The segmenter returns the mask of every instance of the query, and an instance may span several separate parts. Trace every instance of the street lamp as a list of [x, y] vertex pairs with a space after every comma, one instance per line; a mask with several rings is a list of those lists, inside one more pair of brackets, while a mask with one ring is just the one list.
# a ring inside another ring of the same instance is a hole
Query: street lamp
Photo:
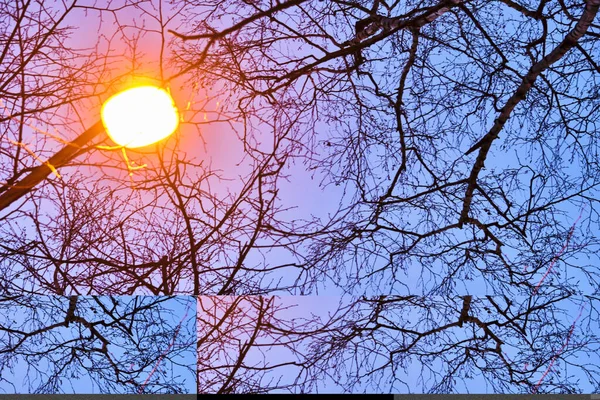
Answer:
[[24, 195], [58, 168], [65, 165], [79, 154], [84, 146], [100, 133], [105, 132], [117, 145], [129, 148], [143, 147], [157, 142], [169, 136], [176, 130], [179, 120], [178, 112], [169, 93], [162, 89], [152, 86], [138, 86], [119, 93], [108, 99], [103, 105], [101, 111], [101, 119], [64, 147], [43, 164], [36, 167], [24, 178], [17, 182], [0, 187], [0, 210], [4, 209]]
[[165, 138], [174, 132], [178, 125], [179, 119], [178, 114], [171, 97], [165, 90], [151, 86], [140, 86], [119, 93], [108, 99], [104, 104], [101, 111], [101, 116], [108, 135], [118, 145], [131, 148], [143, 147], [157, 142]]

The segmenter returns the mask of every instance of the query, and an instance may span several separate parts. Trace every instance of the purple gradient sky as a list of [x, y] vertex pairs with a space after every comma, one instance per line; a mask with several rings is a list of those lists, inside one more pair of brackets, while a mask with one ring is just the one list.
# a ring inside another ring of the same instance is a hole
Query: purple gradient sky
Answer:
[[[183, 123], [177, 135], [186, 149], [195, 156], [210, 163], [216, 169], [220, 169], [228, 180], [212, 182], [213, 191], [220, 195], [236, 191], [240, 184], [239, 177], [247, 172], [244, 164], [238, 164], [243, 152], [242, 144], [227, 123], [214, 122], [219, 118], [216, 102], [220, 99], [212, 99], [201, 107], [206, 114], [206, 124], [202, 126], [200, 135], [190, 126]], [[100, 28], [98, 15], [91, 12], [86, 16], [81, 11], [72, 15], [65, 24], [78, 27], [78, 33], [71, 37], [70, 42], [77, 47], [86, 48], [101, 43], [100, 51], [110, 51], [116, 54], [128, 51], [125, 39], [134, 37], [137, 29], [130, 26], [144, 24], [146, 28], [158, 28], [157, 22], [143, 15], [142, 9], [131, 8], [127, 11], [117, 13], [120, 26], [129, 26], [120, 30], [111, 13], [104, 14], [105, 19]], [[288, 219], [307, 218], [313, 215], [322, 217], [336, 210], [343, 197], [343, 187], [328, 186], [325, 190], [319, 186], [320, 177], [301, 165], [290, 165], [287, 170], [292, 178], [289, 182], [281, 181], [279, 193], [283, 204], [294, 208], [284, 214]], [[330, 284], [324, 284], [320, 291], [321, 296], [293, 297], [282, 297], [281, 302], [285, 304], [298, 303], [298, 307], [286, 311], [286, 317], [297, 318], [313, 313], [323, 315], [337, 306], [342, 291]], [[153, 32], [142, 36], [138, 43], [139, 57], [142, 67], [136, 72], [140, 75], [155, 75], [159, 72], [160, 32]], [[486, 163], [488, 168], [500, 167], [515, 162], [516, 158], [513, 153], [494, 150]], [[190, 88], [181, 88], [176, 81], [171, 84], [171, 90], [180, 109], [185, 110], [190, 94]], [[271, 265], [284, 264], [290, 261], [289, 255], [282, 251], [272, 251], [268, 261]], [[462, 282], [466, 294], [485, 295], [485, 287], [476, 282]], [[97, 118], [98, 104], [82, 104], [82, 111], [90, 123]], [[565, 218], [565, 224], [569, 225], [579, 216], [579, 210], [575, 207], [566, 208], [569, 216]], [[335, 391], [335, 382], [324, 382], [324, 391]], [[130, 159], [142, 162], [146, 156], [131, 152]], [[249, 261], [263, 262], [263, 258], [256, 253]], [[211, 93], [201, 93], [199, 88], [196, 97], [209, 97]], [[326, 136], [329, 127], [322, 123], [322, 130]], [[558, 264], [554, 268], [566, 270], [566, 266]], [[169, 15], [169, 6], [164, 5], [165, 15]], [[75, 390], [84, 390], [85, 386], [76, 385]], [[113, 2], [113, 7], [118, 8], [122, 2]], [[127, 61], [122, 61], [123, 69], [127, 69]], [[69, 176], [69, 168], [65, 168], [64, 174]], [[192, 113], [188, 111], [183, 114], [185, 118]], [[171, 26], [177, 26], [176, 17]], [[470, 387], [471, 392], [481, 391]], [[600, 357], [596, 354], [596, 361], [600, 362]], [[111, 38], [110, 47], [106, 38]], [[389, 293], [394, 293], [395, 288], [391, 288]], [[289, 278], [284, 271], [283, 278]], [[273, 361], [280, 357], [275, 354]], [[575, 229], [587, 229], [580, 226]], [[166, 75], [175, 72], [167, 71]], [[152, 8], [146, 8], [150, 13]], [[572, 168], [577, 168], [573, 162]]]

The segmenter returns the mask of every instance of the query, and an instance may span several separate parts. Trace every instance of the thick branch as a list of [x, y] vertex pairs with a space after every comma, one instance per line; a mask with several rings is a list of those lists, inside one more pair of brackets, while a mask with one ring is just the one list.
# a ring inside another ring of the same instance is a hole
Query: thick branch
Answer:
[[518, 103], [523, 100], [533, 85], [538, 76], [551, 65], [559, 60], [572, 48], [576, 45], [578, 41], [586, 32], [594, 19], [596, 15], [600, 4], [600, 0], [588, 0], [583, 13], [573, 30], [570, 31], [562, 42], [550, 53], [537, 63], [532, 66], [523, 78], [521, 83], [514, 94], [510, 98], [502, 109], [493, 126], [483, 138], [466, 152], [467, 155], [479, 148], [480, 150], [469, 177], [462, 210], [459, 222], [461, 226], [467, 220], [475, 188], [476, 188], [478, 175], [484, 165], [485, 160], [493, 142], [495, 140]]
[[308, 0], [291, 0], [286, 2], [280, 3], [275, 6], [252, 15], [242, 20], [228, 28], [221, 31], [194, 35], [187, 35], [176, 32], [172, 30], [168, 30], [168, 32], [185, 41], [190, 40], [195, 40], [207, 38], [212, 39], [221, 39], [229, 34], [238, 30], [251, 23], [264, 17], [271, 16], [276, 13], [291, 7], [299, 5]]

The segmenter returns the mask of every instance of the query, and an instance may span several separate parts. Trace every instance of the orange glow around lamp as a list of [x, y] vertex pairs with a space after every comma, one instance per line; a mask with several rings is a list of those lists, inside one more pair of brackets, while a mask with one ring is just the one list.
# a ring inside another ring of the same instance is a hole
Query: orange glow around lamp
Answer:
[[86, 145], [96, 136], [104, 132], [118, 145], [128, 148], [144, 147], [157, 142], [171, 135], [177, 128], [179, 121], [179, 116], [172, 97], [165, 90], [152, 86], [138, 86], [119, 93], [109, 98], [101, 108], [101, 119], [60, 150], [45, 162], [31, 169], [30, 173], [18, 182], [13, 182], [0, 186], [0, 210], [4, 209], [24, 195], [53, 172], [60, 177], [56, 170], [87, 150]]
[[101, 111], [101, 118], [108, 135], [117, 145], [132, 148], [143, 147], [157, 142], [169, 136], [176, 130], [179, 120], [178, 112], [169, 93], [162, 89], [151, 86], [141, 86], [129, 89], [114, 95], [105, 102]]

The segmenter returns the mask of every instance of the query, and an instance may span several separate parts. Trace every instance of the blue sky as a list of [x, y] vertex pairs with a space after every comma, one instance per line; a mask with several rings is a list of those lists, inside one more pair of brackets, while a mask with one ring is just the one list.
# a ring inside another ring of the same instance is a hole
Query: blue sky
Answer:
[[[296, 295], [311, 294], [305, 297], [287, 296], [288, 292], [281, 289], [272, 293], [285, 295], [278, 300], [285, 305], [299, 304], [281, 313], [283, 318], [292, 320], [315, 315], [325, 318], [327, 313], [335, 311], [346, 289], [354, 284], [351, 295], [343, 297], [342, 305], [362, 295], [425, 293], [440, 280], [434, 273], [452, 268], [442, 259], [434, 260], [426, 269], [417, 256], [397, 263], [395, 272], [390, 269], [367, 275], [387, 260], [388, 252], [401, 247], [403, 236], [392, 233], [381, 233], [379, 246], [373, 255], [368, 242], [355, 239], [354, 244], [365, 245], [355, 258], [350, 251], [328, 265], [317, 265], [330, 269], [325, 273], [311, 272], [318, 283], [291, 292]], [[334, 89], [344, 89], [339, 96], [339, 112], [344, 114], [340, 121], [324, 117], [316, 122], [313, 133], [305, 123], [299, 135], [316, 148], [304, 154], [314, 157], [312, 163], [303, 158], [289, 159], [284, 171], [290, 178], [278, 181], [279, 204], [287, 209], [278, 215], [283, 221], [301, 223], [308, 231], [320, 227], [340, 208], [350, 203], [357, 188], [350, 182], [339, 178], [350, 169], [347, 158], [330, 159], [336, 146], [351, 138], [358, 120], [350, 118], [352, 95], [343, 83]], [[223, 97], [224, 87], [192, 87], [185, 82], [174, 80], [169, 86], [185, 118], [201, 122], [197, 128], [185, 123], [176, 135], [181, 150], [204, 164], [192, 170], [186, 178], [192, 181], [209, 166], [222, 175], [204, 178], [199, 188], [224, 201], [239, 192], [253, 163], [251, 159], [243, 157], [244, 149], [240, 136], [243, 132], [241, 120], [226, 121], [228, 114], [219, 110], [236, 103], [236, 97]], [[120, 53], [117, 64], [124, 72], [133, 67], [136, 75], [157, 75], [161, 65], [159, 41], [161, 37], [160, 31], [147, 32], [139, 38], [136, 56], [137, 65], [129, 65], [134, 49], [123, 45], [140, 33], [140, 26], [158, 30], [159, 24], [149, 15], [156, 15], [159, 3], [155, 1], [114, 14], [105, 12], [102, 26], [97, 13], [77, 12], [65, 22], [79, 28], [68, 40], [75, 46], [84, 49], [99, 43], [99, 52], [112, 51], [114, 56]], [[594, 238], [599, 216], [588, 207], [584, 208], [579, 198], [555, 206], [565, 212], [544, 223], [555, 229], [561, 223], [559, 233], [545, 242], [546, 246], [534, 250], [544, 254], [543, 267], [525, 278], [536, 283], [548, 272], [543, 281], [547, 284], [553, 282], [578, 281], [579, 295], [590, 294], [596, 289], [585, 274], [587, 269], [595, 269], [597, 264], [598, 244]], [[555, 178], [564, 176], [581, 177], [583, 160], [565, 153], [558, 157], [552, 152], [559, 144], [564, 149], [573, 145], [571, 136], [563, 140], [564, 133], [560, 127], [548, 130], [547, 148], [542, 149], [532, 145], [521, 146], [515, 138], [505, 142], [505, 133], [494, 143], [481, 176], [482, 180], [502, 179], [501, 171], [520, 167], [509, 194], [525, 209], [532, 175], [526, 169], [542, 170], [543, 153], [549, 156], [543, 172]], [[437, 170], [456, 178], [466, 177], [475, 155], [463, 157], [463, 152], [486, 131], [497, 115], [486, 102], [477, 117], [447, 116], [423, 125], [433, 131], [443, 130], [449, 134], [435, 142], [439, 147], [438, 159], [427, 151], [428, 142], [420, 143], [429, 161], [438, 164]], [[123, 209], [143, 208], [152, 193], [131, 193], [123, 161], [118, 153], [106, 151], [92, 156], [88, 161], [91, 165], [78, 165], [60, 172], [67, 178], [83, 175], [96, 178], [106, 186], [119, 185]], [[138, 249], [152, 259], [157, 259], [166, 251], [179, 245], [166, 242], [166, 233], [182, 224], [172, 212], [161, 222], [151, 208], [136, 212], [130, 222], [132, 226], [147, 225], [148, 231], [142, 233], [143, 238], [128, 236], [128, 241], [141, 243]], [[391, 180], [388, 169], [393, 171], [399, 158], [389, 149], [374, 144], [366, 161], [373, 167], [374, 177], [364, 179], [376, 192], [383, 192]], [[469, 273], [462, 273], [455, 281], [454, 293], [481, 296], [488, 294], [492, 285], [498, 288], [500, 284], [471, 267]], [[287, 250], [277, 249], [256, 249], [250, 253], [245, 265], [260, 268], [304, 261]], [[432, 57], [440, 69], [452, 64], [448, 80], [469, 72], [475, 76], [482, 71], [459, 54], [449, 51]], [[388, 221], [402, 227], [411, 226], [416, 230], [426, 229], [421, 223], [427, 210], [396, 208], [387, 213]], [[103, 101], [100, 96], [81, 102], [82, 124], [67, 127], [73, 132], [59, 132], [67, 137], [68, 133], [79, 132], [96, 119], [99, 102]], [[504, 129], [515, 132], [533, 133], [539, 126], [529, 123], [528, 110], [524, 101], [515, 111], [515, 117]], [[252, 278], [263, 278], [261, 285], [274, 286], [280, 278], [282, 285], [294, 283], [300, 270], [290, 267]], [[427, 245], [430, 252], [470, 237], [471, 228], [441, 234]], [[528, 240], [514, 239], [505, 242], [503, 249], [509, 262], [517, 263], [525, 271], [528, 255], [518, 255]], [[549, 73], [547, 78], [567, 87], [566, 93], [575, 98], [588, 90], [586, 83], [594, 78], [589, 74], [583, 74], [574, 82], [561, 82], [558, 74]], [[559, 316], [560, 320], [567, 329], [577, 317], [582, 297], [575, 297], [562, 305], [567, 312]], [[550, 180], [543, 186], [537, 178], [532, 185], [540, 203], [552, 195], [557, 181]], [[396, 77], [386, 78], [387, 73], [399, 65], [397, 61], [387, 63], [383, 62], [374, 67], [374, 77], [390, 84]], [[588, 305], [575, 328], [575, 334], [584, 337], [586, 329], [595, 329], [588, 316], [594, 310]], [[216, 256], [210, 255], [210, 266], [228, 266], [232, 260], [227, 258], [229, 252], [233, 255], [236, 249], [232, 244]], [[269, 150], [271, 133], [264, 121], [251, 120], [259, 128], [255, 137], [264, 141], [259, 147]], [[569, 242], [568, 255], [549, 269], [554, 257], [566, 242], [568, 230], [582, 213]], [[7, 235], [11, 229], [22, 230], [25, 236], [35, 236], [29, 224], [14, 219], [1, 228]], [[83, 378], [66, 382], [64, 386], [75, 392], [94, 390], [91, 381]], [[430, 104], [418, 106], [419, 98], [415, 95], [406, 99], [412, 113], [440, 111]], [[395, 129], [388, 115], [381, 117], [382, 138], [394, 138]], [[151, 166], [158, 161], [149, 153], [132, 151], [128, 156], [140, 164], [147, 162]], [[341, 390], [338, 381], [330, 377], [319, 383], [318, 391], [333, 392]], [[459, 392], [486, 392], [491, 388], [475, 384], [476, 376], [473, 381], [457, 386]], [[273, 363], [293, 357], [292, 353], [277, 350], [267, 353], [269, 362]], [[93, 165], [96, 158], [105, 161], [107, 156], [122, 170], [115, 172], [108, 167], [100, 169]], [[530, 66], [527, 58], [510, 59], [509, 66], [517, 71], [524, 71]], [[174, 300], [172, 324], [177, 324], [186, 307]], [[580, 351], [591, 358], [591, 364], [600, 364], [597, 346]], [[400, 196], [412, 192], [415, 181], [408, 180], [394, 193]], [[185, 368], [174, 367], [176, 372], [186, 376], [185, 389], [193, 390], [192, 379]], [[194, 349], [182, 352], [181, 363], [187, 365], [195, 361]], [[191, 282], [188, 277], [179, 282], [177, 293], [189, 293]], [[133, 174], [131, 183], [141, 182], [152, 173], [142, 170]], [[560, 40], [562, 33], [554, 30], [551, 24], [548, 42]], [[594, 185], [585, 195], [592, 204], [599, 195]], [[510, 95], [513, 87], [499, 88], [501, 101]], [[442, 106], [454, 101], [450, 91], [442, 94]], [[484, 221], [483, 200], [473, 205]], [[371, 94], [366, 94], [364, 99], [378, 105], [383, 102]], [[354, 76], [355, 83], [369, 85], [368, 79]], [[355, 385], [355, 391], [369, 390], [368, 383]], [[389, 390], [398, 392], [412, 390], [408, 387], [396, 386]], [[49, 217], [57, 210], [49, 206], [42, 211]], [[172, 6], [162, 4], [166, 16], [173, 12]], [[221, 27], [227, 26], [235, 17], [221, 19]], [[43, 149], [49, 152], [60, 144], [52, 142]], [[178, 27], [179, 13], [167, 27]], [[418, 77], [410, 75], [411, 83], [417, 91]], [[369, 213], [368, 207], [359, 207], [359, 215], [363, 216]], [[374, 51], [392, 51], [389, 43]], [[552, 122], [560, 121], [560, 115], [555, 113], [548, 119]], [[305, 46], [297, 52], [311, 54], [313, 50]], [[82, 187], [81, 192], [99, 193], [95, 189]], [[259, 240], [260, 245], [271, 246], [272, 240]], [[247, 238], [241, 234], [237, 239], [240, 247]], [[11, 277], [12, 282], [20, 286], [24, 283], [18, 278]], [[422, 167], [418, 172], [425, 181], [427, 174]], [[186, 327], [192, 330], [193, 320], [189, 316]], [[514, 36], [521, 25], [515, 24], [511, 32]], [[313, 168], [319, 161], [330, 167]], [[343, 36], [352, 32], [336, 31], [334, 35]], [[154, 274], [148, 278], [158, 282], [160, 275]], [[516, 18], [516, 13], [508, 10], [506, 15]], [[455, 68], [453, 63], [465, 63], [462, 68]], [[583, 243], [587, 252], [576, 250]], [[573, 113], [578, 107], [565, 105]], [[333, 142], [333, 150], [322, 145]], [[554, 369], [570, 367], [558, 363]], [[293, 378], [292, 367], [285, 378]], [[417, 380], [408, 373], [407, 382]], [[582, 389], [587, 392], [591, 388], [582, 383]], [[33, 210], [33, 206], [25, 205], [24, 211]], [[300, 251], [308, 251], [310, 246], [301, 246]], [[590, 133], [597, 128], [590, 122]], [[53, 270], [49, 267], [46, 272], [49, 278]], [[124, 2], [112, 3], [116, 9]], [[46, 237], [53, 238], [52, 232], [45, 232]], [[441, 222], [443, 215], [433, 213]], [[331, 182], [336, 178], [343, 182], [337, 184]], [[382, 156], [388, 157], [384, 163], [379, 161]], [[460, 338], [462, 333], [457, 330], [454, 334]], [[156, 206], [164, 206], [162, 199]], [[54, 193], [46, 187], [49, 196]], [[259, 353], [249, 356], [260, 358]], [[511, 79], [518, 80], [516, 73]]]
[[[157, 391], [156, 383], [175, 382], [183, 393], [196, 393], [195, 368], [195, 298], [180, 296], [155, 305], [153, 311], [138, 314], [132, 327], [136, 340], [143, 346], [157, 346], [147, 350], [165, 353], [173, 343], [168, 355], [160, 361], [153, 362], [142, 370], [131, 375], [139, 385], [146, 382], [146, 393]], [[75, 346], [100, 347], [99, 339], [85, 345], [85, 341], [69, 343], [71, 339], [90, 335], [84, 326], [72, 323], [70, 327], [57, 327], [47, 333], [26, 339], [16, 354], [9, 353], [11, 367], [3, 369], [0, 393], [45, 393], [43, 385], [49, 377], [42, 375], [61, 365], [53, 360], [59, 360]], [[31, 332], [64, 320], [69, 298], [36, 296], [32, 303], [36, 305], [35, 311], [24, 305], [6, 304], [2, 311], [9, 320], [1, 325], [5, 327]], [[92, 372], [96, 368], [105, 369], [110, 367], [103, 356], [90, 353], [80, 356], [81, 364], [77, 361], [72, 363], [62, 375], [58, 387], [61, 393], [104, 393], [111, 384], [109, 374], [109, 381], [98, 380], [99, 376]], [[103, 329], [100, 325], [100, 330], [110, 341], [108, 352], [116, 363], [126, 371], [135, 371], [141, 366], [136, 363], [148, 355], [145, 350], [136, 349], [135, 343], [115, 327]], [[83, 316], [91, 322], [102, 320], [111, 323], [111, 318], [102, 313], [95, 301], [88, 297], [79, 299], [78, 315]], [[115, 300], [126, 307], [148, 304], [153, 300], [149, 297], [132, 297], [116, 296]], [[170, 337], [160, 337], [165, 328], [172, 329], [181, 323], [178, 336], [174, 340]], [[2, 332], [3, 343], [13, 343], [20, 337]], [[106, 297], [97, 297], [99, 301], [109, 307], [113, 303]], [[117, 390], [125, 389], [129, 394], [134, 388], [117, 386]], [[38, 351], [43, 352], [38, 356], [28, 356], [28, 361], [23, 357]], [[63, 342], [66, 347], [59, 347]], [[156, 366], [156, 371], [149, 375]]]

